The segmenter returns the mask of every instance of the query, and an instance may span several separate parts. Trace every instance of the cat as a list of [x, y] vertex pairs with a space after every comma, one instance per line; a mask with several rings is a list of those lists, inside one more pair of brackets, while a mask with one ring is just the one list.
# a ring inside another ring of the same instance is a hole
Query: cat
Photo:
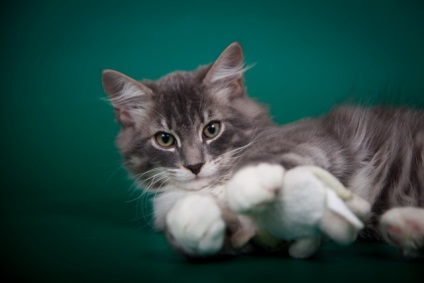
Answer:
[[[153, 204], [155, 227], [166, 234], [171, 246], [189, 256], [204, 256], [239, 252], [232, 247], [229, 239], [243, 227], [254, 226], [249, 218], [233, 214], [228, 208], [225, 191], [225, 186], [235, 173], [247, 167], [257, 171], [262, 163], [276, 165], [289, 169], [302, 165], [315, 165], [327, 170], [355, 193], [370, 202], [372, 211], [359, 238], [367, 240], [383, 240], [397, 247], [406, 255], [414, 254], [424, 248], [424, 112], [419, 110], [380, 107], [368, 108], [346, 106], [336, 107], [322, 117], [305, 119], [283, 126], [276, 125], [270, 118], [266, 108], [246, 95], [243, 82], [244, 64], [242, 49], [238, 43], [231, 43], [212, 64], [201, 66], [193, 71], [175, 71], [155, 81], [147, 80], [137, 81], [117, 71], [103, 70], [102, 83], [114, 110], [116, 120], [121, 126], [116, 142], [126, 168], [138, 186], [149, 192], [154, 193]], [[274, 178], [265, 174], [258, 174], [259, 178]]]

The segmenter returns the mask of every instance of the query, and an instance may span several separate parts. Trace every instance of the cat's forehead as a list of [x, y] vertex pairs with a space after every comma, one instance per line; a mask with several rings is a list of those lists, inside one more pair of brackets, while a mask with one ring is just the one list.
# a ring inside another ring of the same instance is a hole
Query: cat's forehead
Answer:
[[195, 73], [191, 72], [181, 71], [177, 71], [168, 74], [155, 82], [156, 87], [159, 92], [163, 93], [178, 92], [195, 86], [197, 82]]
[[194, 88], [199, 88], [202, 84], [204, 73], [203, 69], [199, 68], [198, 70], [192, 71], [175, 71], [168, 74], [154, 81], [148, 81], [149, 87], [158, 95], [165, 96], [169, 95], [173, 95], [176, 93], [187, 91]]
[[168, 75], [155, 82], [154, 91], [154, 98], [156, 111], [161, 114], [156, 119], [161, 125], [165, 123], [171, 128], [185, 128], [196, 127], [200, 124], [204, 123], [218, 115], [219, 110], [215, 108], [215, 103], [203, 88], [200, 78], [191, 72], [176, 72]]

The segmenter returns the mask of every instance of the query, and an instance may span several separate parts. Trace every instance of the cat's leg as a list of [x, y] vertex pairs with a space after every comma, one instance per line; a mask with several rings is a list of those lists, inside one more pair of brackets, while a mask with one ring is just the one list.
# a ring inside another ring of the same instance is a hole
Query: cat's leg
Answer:
[[220, 251], [224, 244], [225, 228], [225, 224], [222, 218], [221, 210], [214, 198], [208, 195], [192, 194], [178, 200], [171, 210], [167, 213], [166, 220], [166, 231], [171, 244], [176, 248], [188, 255], [195, 256], [206, 256], [215, 254]]
[[389, 243], [399, 248], [405, 256], [413, 256], [417, 255], [418, 251], [424, 249], [424, 208], [408, 207], [397, 207], [389, 210], [382, 215], [380, 219], [380, 226], [379, 224], [380, 231], [384, 239]]
[[313, 255], [317, 251], [320, 246], [321, 242], [321, 237], [317, 237], [313, 238], [309, 238], [304, 238], [298, 239], [291, 244], [288, 250], [290, 256], [294, 258], [302, 259], [307, 258]]

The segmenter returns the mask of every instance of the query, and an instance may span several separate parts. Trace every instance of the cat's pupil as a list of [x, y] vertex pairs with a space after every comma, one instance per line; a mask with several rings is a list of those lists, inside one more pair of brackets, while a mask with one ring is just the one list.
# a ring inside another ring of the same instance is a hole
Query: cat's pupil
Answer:
[[162, 142], [165, 144], [168, 144], [170, 142], [171, 138], [169, 134], [163, 133], [161, 135]]
[[209, 134], [213, 135], [214, 133], [215, 135], [216, 129], [216, 128], [215, 124], [212, 124], [208, 125], [208, 129], [207, 127]]

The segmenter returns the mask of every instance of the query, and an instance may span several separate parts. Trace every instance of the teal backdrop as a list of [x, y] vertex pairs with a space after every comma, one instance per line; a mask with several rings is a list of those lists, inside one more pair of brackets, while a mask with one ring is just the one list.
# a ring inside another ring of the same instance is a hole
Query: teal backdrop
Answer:
[[0, 4], [1, 40], [0, 50], [2, 183], [1, 188], [1, 281], [19, 282], [223, 282], [227, 280], [245, 282], [341, 282], [417, 282], [423, 278], [423, 262], [402, 260], [395, 249], [382, 244], [359, 243], [348, 247], [325, 245], [314, 259], [302, 261], [281, 257], [243, 257], [219, 262], [189, 263], [170, 249], [162, 235], [154, 232], [151, 226], [149, 201], [135, 190], [120, 165], [120, 158], [113, 144], [118, 127], [114, 122], [112, 110], [105, 101], [100, 79], [101, 70], [107, 68], [116, 69], [137, 79], [148, 78], [154, 79], [176, 69], [188, 70], [213, 61], [228, 44], [236, 40], [243, 46], [247, 64], [255, 64], [245, 75], [248, 94], [269, 106], [276, 121], [285, 123], [307, 116], [319, 115], [335, 104], [347, 102], [407, 104], [418, 107], [424, 106], [424, 1], [220, 1], [123, 1], [48, 1], [35, 1], [4, 1]]

